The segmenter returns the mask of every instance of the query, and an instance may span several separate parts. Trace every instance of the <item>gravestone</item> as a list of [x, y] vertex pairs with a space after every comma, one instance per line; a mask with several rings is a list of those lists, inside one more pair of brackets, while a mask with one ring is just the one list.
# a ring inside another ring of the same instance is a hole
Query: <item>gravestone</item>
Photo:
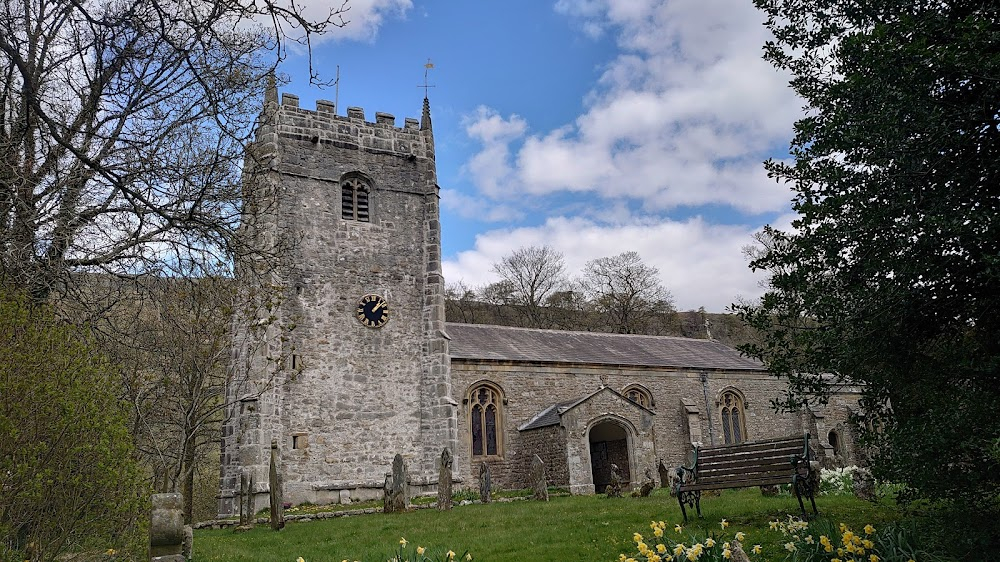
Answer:
[[193, 527], [190, 525], [184, 525], [183, 529], [184, 537], [182, 547], [182, 554], [185, 559], [189, 561], [193, 559], [193, 540], [194, 542]]
[[180, 493], [164, 493], [152, 495], [152, 507], [150, 525], [150, 561], [155, 562], [185, 562], [183, 551], [184, 545], [183, 500]]
[[391, 474], [387, 474], [385, 487], [384, 512], [389, 513], [405, 512], [409, 506], [408, 485], [408, 478], [406, 466], [403, 458], [400, 454], [396, 454], [393, 461]]
[[437, 509], [442, 510], [447, 510], [451, 509], [453, 505], [452, 497], [453, 471], [453, 458], [448, 448], [444, 448], [441, 454], [438, 480], [437, 503]]
[[877, 497], [875, 489], [875, 481], [871, 473], [867, 468], [860, 467], [852, 472], [853, 488], [854, 495], [859, 499], [867, 501], [876, 501]]
[[531, 479], [533, 487], [533, 499], [545, 501], [549, 499], [547, 488], [547, 483], [544, 463], [537, 454], [533, 456], [531, 467]]
[[253, 484], [254, 486], [253, 474], [248, 470], [241, 473], [240, 502], [240, 511], [239, 526], [233, 531], [241, 531], [249, 529], [253, 527], [255, 522]]
[[618, 466], [615, 464], [611, 464], [611, 470], [610, 481], [605, 490], [606, 497], [622, 497], [622, 484]]
[[648, 467], [644, 473], [645, 478], [640, 488], [632, 493], [632, 497], [648, 497], [652, 492], [655, 487], [655, 480], [653, 477], [652, 472]]
[[278, 444], [277, 440], [272, 440], [271, 447], [269, 474], [270, 506], [270, 525], [273, 530], [281, 530], [285, 525], [283, 509], [283, 501], [282, 478], [278, 470]]
[[670, 471], [665, 465], [662, 459], [658, 463], [658, 472], [660, 480], [660, 486], [665, 488], [669, 487], [670, 475]]
[[491, 503], [491, 475], [489, 467], [486, 462], [482, 462], [479, 471], [479, 481], [480, 499], [482, 503]]
[[731, 542], [731, 553], [730, 562], [752, 562], [744, 550], [740, 541], [734, 538]]

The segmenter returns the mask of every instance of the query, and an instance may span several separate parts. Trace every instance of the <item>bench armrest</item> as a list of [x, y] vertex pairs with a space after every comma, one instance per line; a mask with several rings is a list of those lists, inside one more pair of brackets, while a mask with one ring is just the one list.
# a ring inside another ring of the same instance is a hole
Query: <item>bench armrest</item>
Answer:
[[[693, 481], [697, 479], [697, 471], [699, 447], [695, 446], [693, 453], [693, 459], [690, 466], [684, 466], [683, 464], [675, 468], [676, 474], [678, 478], [675, 484], [674, 489], [675, 494], [680, 492], [683, 485], [686, 481]], [[691, 479], [686, 478], [687, 473], [690, 473]]]

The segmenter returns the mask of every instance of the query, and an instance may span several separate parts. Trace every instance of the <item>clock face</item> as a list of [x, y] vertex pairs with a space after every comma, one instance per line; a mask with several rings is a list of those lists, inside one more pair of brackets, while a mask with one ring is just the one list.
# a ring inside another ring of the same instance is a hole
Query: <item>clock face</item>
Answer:
[[363, 297], [359, 303], [356, 312], [356, 316], [361, 323], [370, 328], [380, 328], [385, 325], [389, 318], [389, 314], [387, 301], [380, 295], [370, 294]]

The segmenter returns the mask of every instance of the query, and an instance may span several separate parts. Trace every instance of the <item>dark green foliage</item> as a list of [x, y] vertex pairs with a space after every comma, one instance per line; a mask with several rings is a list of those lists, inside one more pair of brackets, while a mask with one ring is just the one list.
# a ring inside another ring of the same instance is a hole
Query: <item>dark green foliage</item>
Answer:
[[842, 384], [863, 385], [866, 416], [862, 425], [877, 477], [907, 484], [911, 496], [958, 500], [964, 505], [994, 509], [1000, 487], [1000, 463], [991, 450], [1000, 434], [1000, 313], [1000, 37], [1000, 14], [996, 3], [963, 1], [946, 3], [881, 0], [861, 4], [843, 1], [755, 0], [776, 39], [765, 46], [765, 58], [792, 75], [791, 85], [805, 101], [806, 117], [797, 122], [791, 146], [794, 162], [768, 161], [769, 175], [792, 186], [797, 218], [794, 233], [766, 232], [766, 243], [751, 266], [772, 272], [771, 287], [759, 303], [737, 307], [749, 324], [767, 334], [761, 343], [743, 347], [792, 384], [783, 406], [795, 407]]
[[0, 560], [52, 560], [58, 553], [73, 550], [126, 550], [133, 545], [145, 521], [146, 495], [139, 485], [140, 480], [127, 427], [127, 412], [116, 393], [118, 377], [80, 331], [55, 319], [44, 306], [27, 304], [27, 299], [0, 294], [0, 480]]

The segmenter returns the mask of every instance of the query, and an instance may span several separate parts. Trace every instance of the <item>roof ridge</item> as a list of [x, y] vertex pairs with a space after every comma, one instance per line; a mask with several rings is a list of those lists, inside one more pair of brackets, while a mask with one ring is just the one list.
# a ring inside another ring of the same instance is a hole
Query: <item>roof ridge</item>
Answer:
[[503, 330], [565, 334], [592, 335], [596, 336], [617, 338], [626, 337], [638, 338], [667, 339], [682, 341], [713, 343], [723, 345], [718, 340], [712, 339], [692, 338], [681, 336], [655, 335], [643, 334], [627, 334], [610, 332], [535, 328], [489, 324], [454, 322], [446, 322], [446, 326], [466, 326], [474, 328], [494, 328]]

